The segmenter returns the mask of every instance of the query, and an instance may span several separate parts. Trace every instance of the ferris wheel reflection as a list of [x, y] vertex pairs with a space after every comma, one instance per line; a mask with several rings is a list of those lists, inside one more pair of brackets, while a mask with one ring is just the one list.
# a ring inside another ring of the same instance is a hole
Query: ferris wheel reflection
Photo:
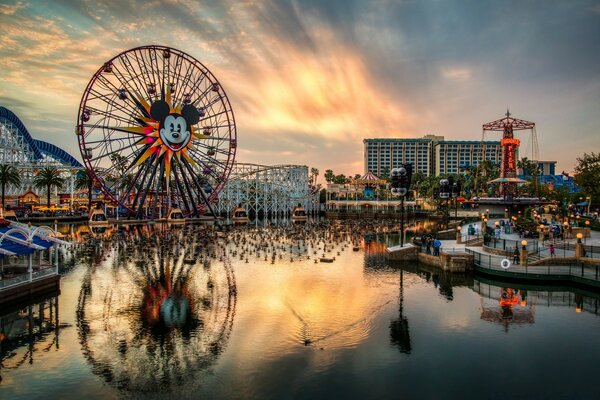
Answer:
[[218, 263], [210, 259], [221, 251], [217, 243], [210, 242], [203, 231], [190, 227], [167, 231], [158, 227], [150, 230], [122, 230], [110, 240], [111, 245], [99, 264], [91, 261], [79, 294], [77, 312], [77, 326], [82, 350], [94, 373], [103, 377], [106, 382], [123, 390], [138, 392], [167, 392], [193, 380], [213, 367], [226, 346], [232, 329], [236, 303], [235, 279], [231, 265], [224, 255]]

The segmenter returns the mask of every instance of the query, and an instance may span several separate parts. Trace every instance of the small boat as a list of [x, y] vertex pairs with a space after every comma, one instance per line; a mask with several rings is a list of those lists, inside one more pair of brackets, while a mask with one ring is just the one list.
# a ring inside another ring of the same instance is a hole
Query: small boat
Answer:
[[181, 209], [177, 208], [171, 208], [168, 213], [167, 220], [170, 223], [185, 223], [185, 219]]
[[89, 225], [92, 226], [106, 226], [108, 225], [108, 221], [105, 214], [103, 210], [99, 209], [95, 208], [97, 209], [92, 209], [92, 210], [89, 217]]
[[245, 209], [241, 207], [235, 207], [232, 213], [232, 222], [235, 224], [243, 224], [248, 223], [249, 220], [248, 215]]
[[336, 260], [334, 258], [322, 257], [320, 258], [320, 262], [328, 263], [332, 263]]
[[292, 211], [291, 219], [296, 222], [307, 221], [308, 217], [304, 208], [300, 205], [296, 206]]
[[18, 221], [16, 214], [13, 210], [7, 210], [3, 212], [3, 218], [10, 221]]

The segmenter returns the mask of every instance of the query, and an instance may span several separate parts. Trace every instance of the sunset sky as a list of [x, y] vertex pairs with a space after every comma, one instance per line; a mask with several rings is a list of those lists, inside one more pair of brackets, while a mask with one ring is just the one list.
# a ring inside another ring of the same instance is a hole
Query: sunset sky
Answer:
[[[267, 1], [256, 0], [192, 1], [152, 1], [96, 0], [0, 1], [0, 104], [12, 110], [25, 123], [33, 137], [54, 143], [81, 160], [74, 131], [78, 107], [83, 91], [96, 70], [106, 61], [125, 49], [148, 44], [168, 45], [188, 53], [204, 63], [221, 82], [232, 103], [238, 131], [237, 161], [270, 164], [290, 163], [306, 165], [339, 173], [363, 173], [363, 138], [384, 137], [419, 137], [431, 133], [457, 140], [481, 140], [481, 124], [502, 117], [508, 106], [515, 117], [536, 122], [541, 159], [558, 161], [558, 170], [572, 171], [576, 158], [585, 152], [600, 151], [600, 1], [534, 1], [436, 0], [374, 1], [345, 0]], [[525, 148], [530, 137], [522, 136]]]

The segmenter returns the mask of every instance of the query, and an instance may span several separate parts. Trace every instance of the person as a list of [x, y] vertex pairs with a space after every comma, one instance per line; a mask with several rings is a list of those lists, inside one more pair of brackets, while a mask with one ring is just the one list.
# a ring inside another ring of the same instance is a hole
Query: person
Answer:
[[555, 255], [555, 249], [554, 244], [551, 243], [549, 247], [550, 251], [551, 258], [552, 257], [556, 256]]
[[513, 255], [513, 264], [518, 265], [519, 263], [519, 259], [520, 255], [519, 252], [518, 247], [515, 247], [515, 249]]
[[426, 248], [426, 254], [431, 254], [431, 239], [428, 237], [425, 238]]
[[441, 247], [441, 243], [437, 238], [433, 243], [434, 254], [435, 256], [439, 256], [439, 252]]

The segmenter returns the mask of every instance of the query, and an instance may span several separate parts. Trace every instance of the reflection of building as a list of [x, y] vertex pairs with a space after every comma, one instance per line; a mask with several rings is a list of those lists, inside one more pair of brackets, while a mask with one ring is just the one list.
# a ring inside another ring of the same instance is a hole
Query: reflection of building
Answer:
[[33, 363], [35, 359], [43, 358], [52, 347], [59, 350], [59, 339], [58, 291], [54, 291], [45, 296], [40, 297], [29, 304], [22, 304], [10, 307], [3, 307], [2, 315], [0, 315], [0, 366], [0, 371], [14, 370], [23, 364], [26, 359], [28, 363]]
[[382, 138], [364, 139], [364, 165], [365, 173], [370, 171], [379, 176], [389, 175], [391, 169], [396, 168], [405, 163], [413, 164], [414, 172], [422, 173], [428, 176], [452, 173], [459, 173], [463, 167], [480, 165], [483, 160], [489, 160], [495, 164], [499, 164], [501, 159], [501, 146], [499, 141], [445, 141], [443, 136], [427, 135], [422, 138]]

